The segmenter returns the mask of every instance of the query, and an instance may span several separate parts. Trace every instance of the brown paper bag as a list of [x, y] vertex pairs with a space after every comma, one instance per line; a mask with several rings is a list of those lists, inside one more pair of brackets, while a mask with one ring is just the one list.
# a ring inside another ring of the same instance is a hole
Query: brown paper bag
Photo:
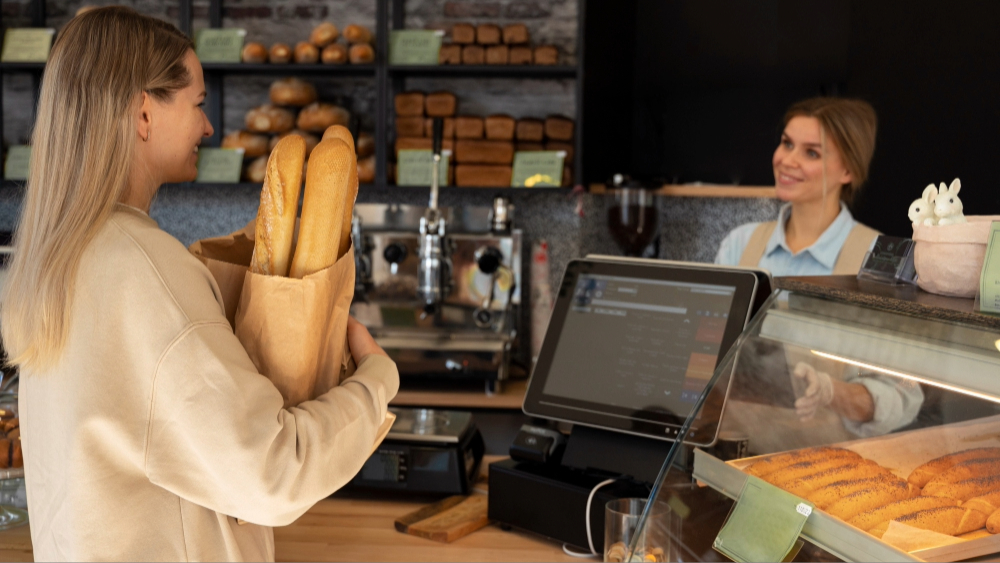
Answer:
[[346, 336], [350, 305], [353, 298], [355, 277], [354, 252], [353, 248], [331, 267], [301, 279], [254, 274], [248, 271], [253, 252], [255, 222], [251, 222], [247, 227], [230, 235], [199, 241], [190, 246], [190, 251], [205, 263], [219, 285], [227, 316], [234, 328], [235, 333], [259, 371], [270, 379], [282, 394], [287, 408], [323, 394], [353, 372]]

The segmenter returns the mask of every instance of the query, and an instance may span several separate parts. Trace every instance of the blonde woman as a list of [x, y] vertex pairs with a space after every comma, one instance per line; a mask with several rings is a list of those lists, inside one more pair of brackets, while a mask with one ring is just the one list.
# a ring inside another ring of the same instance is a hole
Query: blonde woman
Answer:
[[119, 6], [92, 10], [70, 21], [59, 35], [45, 71], [33, 137], [33, 156], [24, 207], [15, 235], [15, 252], [0, 311], [3, 341], [11, 362], [21, 370], [19, 402], [33, 548], [37, 560], [274, 560], [272, 526], [288, 525], [315, 503], [346, 483], [363, 465], [399, 380], [396, 368], [359, 323], [349, 324], [349, 344], [359, 370], [350, 380], [317, 399], [286, 410], [278, 390], [256, 370], [226, 320], [217, 285], [205, 267], [146, 214], [160, 184], [194, 180], [199, 142], [213, 131], [200, 106], [206, 96], [202, 71], [189, 40], [172, 26]]

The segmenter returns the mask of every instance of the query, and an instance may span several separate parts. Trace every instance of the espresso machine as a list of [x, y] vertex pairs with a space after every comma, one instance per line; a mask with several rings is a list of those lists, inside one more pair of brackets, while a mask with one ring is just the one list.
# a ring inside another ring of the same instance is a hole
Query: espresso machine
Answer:
[[505, 197], [496, 197], [490, 207], [439, 208], [437, 166], [440, 156], [440, 123], [435, 124], [434, 160], [435, 164], [428, 207], [391, 204], [357, 204], [351, 233], [356, 250], [356, 289], [351, 311], [396, 363], [403, 382], [452, 380], [482, 381], [487, 394], [499, 392], [510, 371], [512, 350], [520, 330], [522, 232], [512, 228], [513, 208]]

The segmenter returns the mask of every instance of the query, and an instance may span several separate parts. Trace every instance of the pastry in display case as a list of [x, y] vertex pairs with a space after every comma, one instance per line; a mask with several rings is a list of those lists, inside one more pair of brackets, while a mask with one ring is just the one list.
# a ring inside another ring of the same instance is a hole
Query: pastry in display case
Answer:
[[[1000, 385], [1000, 318], [974, 312], [973, 300], [931, 295], [909, 285], [894, 286], [838, 277], [776, 279], [778, 288], [720, 362], [681, 432], [688, 444], [674, 444], [649, 499], [687, 512], [682, 529], [673, 539], [687, 560], [728, 560], [714, 546], [748, 483], [793, 494], [806, 517], [799, 537], [804, 545], [795, 560], [950, 561], [1000, 554]], [[642, 538], [655, 532], [656, 518], [643, 518], [630, 551], [643, 552]], [[715, 436], [706, 437], [698, 422], [722, 418]]]

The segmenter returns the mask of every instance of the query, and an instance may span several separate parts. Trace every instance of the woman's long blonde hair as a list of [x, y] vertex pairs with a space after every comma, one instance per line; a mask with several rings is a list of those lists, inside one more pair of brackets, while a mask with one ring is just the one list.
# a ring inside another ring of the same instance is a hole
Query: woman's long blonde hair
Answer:
[[9, 273], [0, 301], [0, 329], [10, 365], [39, 369], [55, 363], [62, 351], [68, 331], [76, 276], [85, 248], [109, 219], [115, 205], [126, 193], [138, 137], [136, 115], [144, 92], [164, 103], [193, 80], [183, 63], [192, 41], [170, 24], [120, 6], [93, 9], [71, 20], [60, 32], [45, 69], [31, 142], [32, 156], [22, 211], [14, 235], [14, 251]]

